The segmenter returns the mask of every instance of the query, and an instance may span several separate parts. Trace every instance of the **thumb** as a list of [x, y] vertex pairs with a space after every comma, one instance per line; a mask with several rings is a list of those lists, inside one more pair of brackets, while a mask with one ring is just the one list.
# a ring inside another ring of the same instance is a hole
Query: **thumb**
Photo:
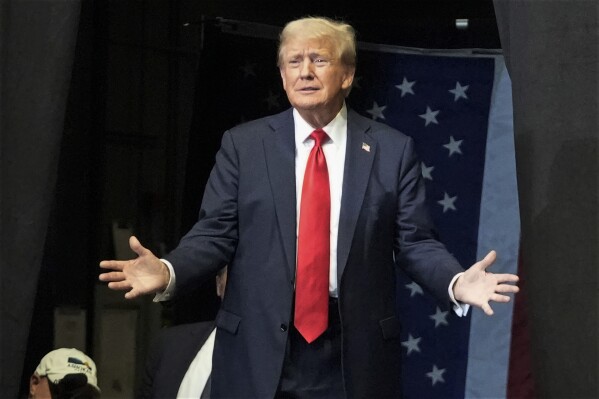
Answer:
[[484, 271], [492, 264], [495, 262], [497, 256], [495, 251], [491, 250], [482, 260], [477, 263], [479, 270]]
[[129, 240], [129, 244], [131, 249], [139, 256], [142, 256], [143, 254], [146, 250], [135, 236], [131, 236]]
[[131, 290], [126, 293], [125, 293], [124, 297], [127, 299], [133, 299], [139, 296], [140, 295], [137, 289], [131, 289]]

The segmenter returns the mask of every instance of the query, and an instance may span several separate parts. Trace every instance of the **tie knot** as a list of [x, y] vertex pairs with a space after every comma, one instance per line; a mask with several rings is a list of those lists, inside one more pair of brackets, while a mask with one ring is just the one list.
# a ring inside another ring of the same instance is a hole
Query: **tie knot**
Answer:
[[324, 130], [320, 129], [316, 129], [311, 133], [310, 137], [315, 140], [316, 146], [321, 146], [328, 138], [328, 136]]

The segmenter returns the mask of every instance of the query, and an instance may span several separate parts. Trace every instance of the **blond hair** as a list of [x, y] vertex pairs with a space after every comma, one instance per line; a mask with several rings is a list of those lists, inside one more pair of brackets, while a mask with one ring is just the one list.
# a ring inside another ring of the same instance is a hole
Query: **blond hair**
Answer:
[[349, 67], [355, 67], [356, 63], [356, 48], [355, 31], [353, 27], [346, 23], [323, 17], [308, 17], [292, 21], [286, 24], [279, 37], [279, 44], [277, 65], [281, 67], [284, 48], [288, 41], [292, 39], [300, 39], [309, 40], [313, 39], [328, 40], [333, 43], [333, 47], [336, 52], [335, 56], [344, 64]]

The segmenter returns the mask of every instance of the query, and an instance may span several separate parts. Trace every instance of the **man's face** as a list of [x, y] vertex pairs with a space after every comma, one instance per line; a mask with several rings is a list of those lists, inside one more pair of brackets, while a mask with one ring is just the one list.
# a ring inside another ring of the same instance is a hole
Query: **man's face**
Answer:
[[45, 376], [39, 376], [34, 373], [30, 378], [30, 383], [29, 398], [34, 399], [51, 399], [51, 395], [48, 380]]
[[338, 59], [330, 41], [320, 40], [290, 39], [283, 48], [280, 66], [280, 70], [284, 89], [292, 106], [302, 113], [313, 111], [317, 113], [331, 113], [335, 115], [340, 109], [345, 97], [344, 91], [350, 87], [353, 79], [354, 69], [346, 66]]

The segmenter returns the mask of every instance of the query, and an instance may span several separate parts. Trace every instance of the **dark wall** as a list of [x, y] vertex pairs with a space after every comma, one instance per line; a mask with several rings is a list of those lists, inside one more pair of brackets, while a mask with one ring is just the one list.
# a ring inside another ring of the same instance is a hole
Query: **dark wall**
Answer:
[[[289, 20], [310, 15], [321, 15], [345, 20], [354, 26], [358, 33], [358, 40], [414, 47], [435, 48], [500, 48], [500, 44], [492, 1], [488, 0], [466, 0], [449, 1], [427, 0], [381, 1], [344, 1], [340, 0], [299, 2], [290, 7], [282, 6], [280, 2], [272, 0], [254, 1], [250, 3], [236, 0], [201, 2], [183, 2], [182, 6], [188, 19], [192, 20], [200, 15], [233, 19], [282, 26]], [[456, 29], [454, 20], [458, 18], [468, 18], [470, 23], [467, 30]]]

